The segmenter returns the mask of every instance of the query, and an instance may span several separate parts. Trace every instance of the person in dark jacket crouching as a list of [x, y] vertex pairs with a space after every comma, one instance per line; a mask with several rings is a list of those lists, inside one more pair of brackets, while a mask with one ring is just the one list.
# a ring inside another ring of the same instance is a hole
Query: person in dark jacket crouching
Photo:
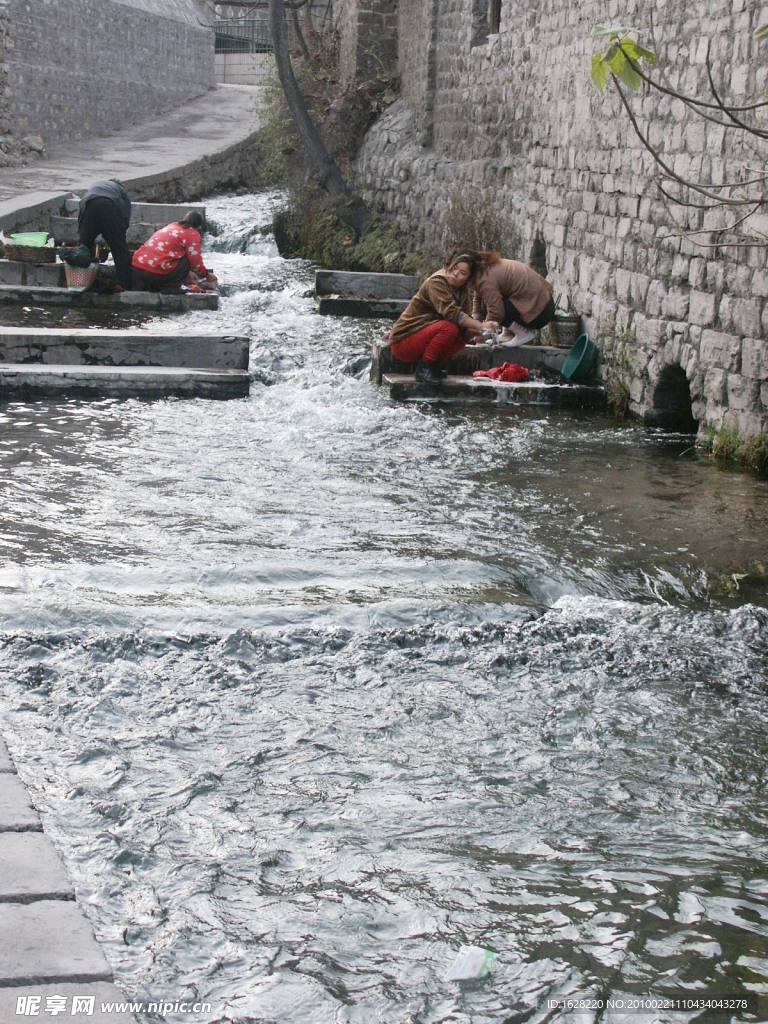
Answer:
[[125, 290], [131, 289], [131, 258], [128, 250], [126, 234], [131, 220], [131, 200], [122, 185], [114, 180], [96, 182], [81, 199], [78, 223], [80, 243], [88, 247], [95, 257], [95, 241], [100, 235], [109, 246], [115, 263], [117, 284]]

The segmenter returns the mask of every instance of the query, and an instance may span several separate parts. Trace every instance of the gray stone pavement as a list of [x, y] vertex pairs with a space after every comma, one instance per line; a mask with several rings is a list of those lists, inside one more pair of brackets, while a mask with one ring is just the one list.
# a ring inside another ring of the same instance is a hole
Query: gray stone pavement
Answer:
[[[124, 994], [112, 984], [112, 972], [84, 916], [75, 903], [72, 883], [50, 840], [42, 833], [40, 820], [16, 771], [4, 742], [0, 738], [0, 1024], [6, 1024], [32, 1016], [44, 1017], [65, 999], [67, 1007], [52, 1015], [70, 1020], [122, 1024], [135, 1024], [131, 1013], [113, 1009], [102, 1010], [103, 1004], [126, 1002]], [[75, 996], [82, 1001], [83, 1012], [72, 1013]], [[89, 1012], [89, 998], [94, 997], [93, 1012]]]
[[77, 142], [66, 148], [52, 149], [43, 159], [23, 168], [0, 168], [0, 226], [19, 208], [44, 206], [54, 197], [59, 197], [71, 190], [88, 188], [96, 179], [117, 178], [130, 187], [145, 182], [155, 183], [173, 177], [195, 162], [213, 158], [249, 139], [259, 129], [259, 107], [264, 92], [260, 87], [222, 85], [202, 96], [189, 102], [179, 109], [106, 136]]

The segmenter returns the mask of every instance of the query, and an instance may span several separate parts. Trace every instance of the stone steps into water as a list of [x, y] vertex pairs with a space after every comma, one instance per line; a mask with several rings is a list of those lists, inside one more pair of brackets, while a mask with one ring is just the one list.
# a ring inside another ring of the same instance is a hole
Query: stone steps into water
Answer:
[[0, 398], [57, 394], [119, 395], [144, 396], [176, 395], [186, 397], [240, 397], [248, 394], [250, 377], [245, 369], [202, 369], [160, 366], [113, 366], [24, 363], [18, 364], [0, 363]]
[[562, 408], [605, 409], [607, 405], [607, 395], [604, 387], [566, 383], [550, 383], [539, 381], [516, 383], [497, 382], [487, 378], [475, 378], [471, 376], [448, 376], [440, 386], [425, 385], [417, 381], [413, 374], [385, 373], [381, 382], [389, 391], [390, 399], [402, 401], [410, 400], [471, 398], [475, 400], [499, 404], [528, 406], [539, 405]]
[[[461, 376], [470, 376], [477, 370], [487, 370], [501, 365], [506, 362], [515, 363], [531, 370], [542, 370], [560, 373], [568, 353], [568, 349], [532, 344], [514, 347], [503, 344], [492, 345], [484, 344], [466, 345], [445, 367], [450, 374]], [[415, 366], [403, 363], [396, 359], [388, 345], [377, 343], [373, 348], [370, 378], [373, 383], [380, 384], [384, 374], [412, 374]]]
[[91, 290], [60, 287], [0, 285], [0, 304], [27, 305], [52, 305], [77, 308], [114, 309], [133, 309], [154, 310], [165, 313], [182, 312], [201, 309], [216, 310], [220, 306], [218, 293], [199, 293], [183, 292], [163, 294], [155, 292], [129, 291], [112, 294], [101, 294]]
[[222, 333], [190, 334], [91, 329], [87, 330], [0, 327], [0, 363], [34, 363], [68, 365], [139, 366], [173, 367], [195, 369], [224, 369], [247, 370], [249, 365], [249, 341], [247, 337]]
[[315, 275], [316, 305], [319, 313], [325, 315], [398, 318], [420, 286], [420, 278], [411, 275], [320, 270]]

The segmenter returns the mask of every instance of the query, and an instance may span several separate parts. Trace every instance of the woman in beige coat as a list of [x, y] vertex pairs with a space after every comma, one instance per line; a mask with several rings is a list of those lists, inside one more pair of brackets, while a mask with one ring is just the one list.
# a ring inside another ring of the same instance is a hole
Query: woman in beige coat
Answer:
[[469, 255], [475, 259], [476, 269], [470, 282], [474, 290], [473, 316], [479, 320], [483, 314], [489, 320], [498, 322], [505, 328], [501, 337], [521, 345], [533, 337], [533, 331], [544, 327], [554, 319], [555, 309], [551, 284], [524, 263], [515, 260], [505, 259], [495, 252], [470, 250]]

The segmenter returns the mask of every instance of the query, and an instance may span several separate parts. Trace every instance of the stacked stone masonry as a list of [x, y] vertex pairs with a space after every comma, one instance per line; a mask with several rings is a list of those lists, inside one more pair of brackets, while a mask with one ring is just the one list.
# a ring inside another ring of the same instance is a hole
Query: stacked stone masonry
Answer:
[[397, 0], [335, 0], [333, 7], [335, 25], [339, 35], [341, 64], [346, 82], [361, 81], [393, 72], [397, 65], [398, 9]]
[[[727, 211], [669, 210], [657, 187], [658, 168], [634, 134], [614, 92], [601, 97], [590, 82], [590, 59], [599, 46], [589, 34], [599, 22], [637, 25], [646, 43], [654, 21], [659, 54], [673, 85], [690, 94], [707, 95], [706, 46], [711, 41], [714, 76], [728, 100], [741, 105], [766, 92], [768, 66], [751, 33], [768, 15], [746, 0], [711, 0], [695, 9], [658, 0], [587, 0], [579, 5], [557, 0], [502, 0], [500, 31], [488, 33], [488, 0], [411, 0], [399, 3], [398, 30], [401, 97], [370, 131], [357, 162], [363, 196], [378, 210], [396, 218], [419, 241], [438, 248], [443, 241], [446, 216], [455, 195], [470, 196], [512, 222], [523, 241], [517, 256], [529, 259], [534, 238], [544, 239], [547, 265], [557, 293], [569, 299], [604, 352], [604, 372], [626, 380], [635, 414], [652, 412], [663, 373], [680, 366], [689, 384], [693, 414], [701, 432], [728, 422], [746, 437], [768, 430], [768, 271], [765, 247], [717, 246], [713, 229], [727, 225]], [[630, 100], [640, 126], [676, 172], [696, 180], [721, 182], [761, 176], [765, 163], [764, 143], [696, 116], [679, 101], [641, 92]], [[345, 0], [346, 17], [369, 6], [368, 0]], [[768, 218], [755, 216], [740, 231], [752, 226], [768, 234]], [[687, 229], [707, 229], [704, 234], [683, 236], [674, 223], [675, 215]], [[764, 129], [767, 116], [760, 111], [749, 116]]]
[[0, 84], [0, 163], [12, 163], [19, 156], [68, 139], [105, 134], [171, 109], [215, 85], [211, 4], [201, 0], [0, 0], [0, 45], [4, 48]]

